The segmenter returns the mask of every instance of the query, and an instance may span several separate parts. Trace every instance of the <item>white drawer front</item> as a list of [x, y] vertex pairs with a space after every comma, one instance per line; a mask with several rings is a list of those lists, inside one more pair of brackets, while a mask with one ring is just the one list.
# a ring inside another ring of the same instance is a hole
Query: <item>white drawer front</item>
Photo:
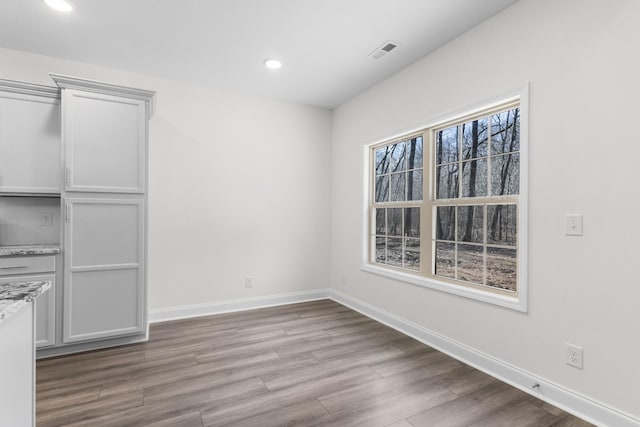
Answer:
[[4, 257], [0, 258], [0, 276], [10, 275], [53, 272], [55, 271], [55, 256], [30, 256], [26, 257]]

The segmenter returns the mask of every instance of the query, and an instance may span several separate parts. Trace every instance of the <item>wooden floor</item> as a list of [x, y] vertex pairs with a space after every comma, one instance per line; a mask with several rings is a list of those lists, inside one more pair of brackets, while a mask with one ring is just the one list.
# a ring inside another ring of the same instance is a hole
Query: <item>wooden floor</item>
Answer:
[[151, 326], [150, 341], [146, 343], [43, 360], [37, 363], [37, 427], [56, 426], [242, 426], [388, 426], [399, 427], [422, 426], [585, 426], [589, 424], [465, 365], [439, 352], [334, 302], [325, 300], [279, 307], [155, 324]]

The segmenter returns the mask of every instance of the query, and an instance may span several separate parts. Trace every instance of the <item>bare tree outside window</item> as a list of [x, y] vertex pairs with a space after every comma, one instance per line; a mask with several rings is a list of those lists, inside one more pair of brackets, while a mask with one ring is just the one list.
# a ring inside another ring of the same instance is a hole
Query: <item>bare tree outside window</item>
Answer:
[[[520, 132], [519, 107], [450, 127], [435, 132], [436, 186], [436, 199], [443, 201], [435, 207], [436, 249], [434, 268], [436, 276], [452, 277], [458, 280], [512, 291], [516, 290], [517, 274], [517, 203], [492, 203], [492, 198], [498, 201], [519, 194], [519, 138]], [[446, 200], [451, 200], [453, 204], [446, 206]]]
[[423, 136], [408, 139], [380, 147], [375, 150], [375, 204], [385, 204], [389, 207], [375, 208], [375, 262], [412, 270], [420, 270], [420, 207], [410, 207], [423, 199]]

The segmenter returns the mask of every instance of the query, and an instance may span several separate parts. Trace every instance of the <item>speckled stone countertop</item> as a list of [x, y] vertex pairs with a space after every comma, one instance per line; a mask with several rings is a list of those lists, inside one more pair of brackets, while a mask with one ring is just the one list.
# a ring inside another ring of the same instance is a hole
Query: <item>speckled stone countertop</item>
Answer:
[[0, 257], [14, 256], [59, 254], [61, 251], [60, 246], [56, 245], [19, 245], [15, 246], [0, 246]]
[[0, 322], [8, 318], [11, 314], [15, 313], [32, 301], [35, 298], [49, 289], [51, 285], [51, 281], [30, 281], [28, 282], [0, 282]]

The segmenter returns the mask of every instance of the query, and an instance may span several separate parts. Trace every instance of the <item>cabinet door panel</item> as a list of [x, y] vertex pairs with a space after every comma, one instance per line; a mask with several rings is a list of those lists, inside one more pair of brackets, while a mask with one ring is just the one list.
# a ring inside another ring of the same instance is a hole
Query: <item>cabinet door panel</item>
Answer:
[[64, 111], [64, 121], [65, 161], [67, 177], [66, 191], [133, 193], [145, 193], [146, 161], [146, 105], [144, 101], [66, 89], [63, 95]]
[[144, 202], [139, 199], [67, 199], [68, 213], [65, 229], [66, 254], [65, 258], [63, 339], [66, 343], [138, 333], [144, 330], [144, 234]]
[[27, 95], [7, 94], [0, 92], [0, 191], [7, 192], [17, 192], [56, 193], [60, 191], [60, 184], [62, 175], [61, 163], [60, 105], [59, 100]]
[[56, 284], [54, 275], [50, 275], [32, 279], [30, 280], [47, 280], [51, 281], [51, 288], [43, 294], [37, 297], [35, 302], [36, 312], [35, 318], [36, 320], [36, 347], [39, 348], [55, 345], [55, 302]]
[[139, 276], [138, 269], [122, 270], [87, 271], [73, 273], [73, 279], [67, 289], [72, 297], [66, 317], [65, 335], [73, 341], [87, 339], [91, 339], [140, 332], [139, 311], [139, 294], [138, 290]]
[[73, 219], [73, 231], [71, 243], [71, 256], [74, 267], [84, 267], [119, 264], [138, 264], [140, 251], [138, 234], [140, 210], [140, 204], [119, 204], [94, 202], [96, 203], [76, 203], [72, 205], [70, 214]]
[[[56, 283], [53, 271], [55, 267], [52, 264], [49, 270], [52, 274], [24, 275], [12, 275], [0, 276], [0, 281], [22, 282], [23, 281], [51, 281], [51, 288], [39, 296], [35, 299], [35, 342], [37, 348], [55, 345], [55, 307]], [[27, 258], [35, 260], [54, 257], [41, 257], [35, 256]], [[28, 259], [22, 257], [14, 259]]]

